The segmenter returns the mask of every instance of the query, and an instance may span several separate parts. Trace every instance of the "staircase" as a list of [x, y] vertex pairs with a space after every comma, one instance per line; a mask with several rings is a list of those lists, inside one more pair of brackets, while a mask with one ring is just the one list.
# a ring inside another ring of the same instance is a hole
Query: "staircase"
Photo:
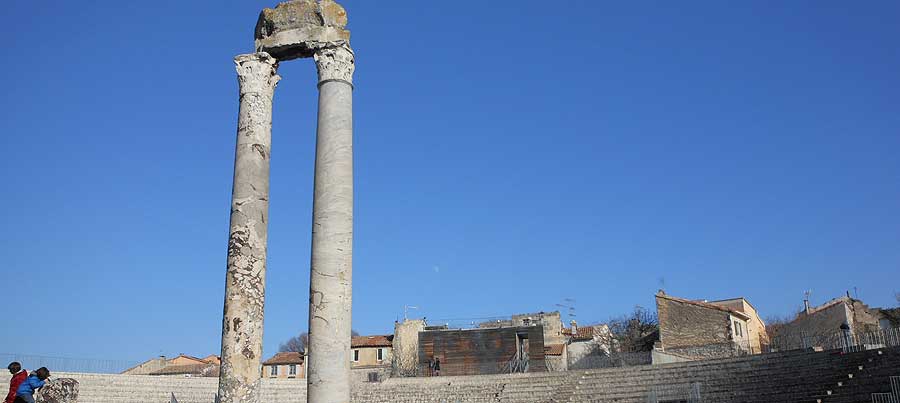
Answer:
[[[351, 401], [363, 403], [603, 403], [652, 403], [670, 401], [695, 403], [846, 403], [857, 402], [900, 403], [896, 394], [900, 388], [900, 348], [844, 353], [839, 350], [824, 352], [786, 352], [743, 357], [648, 366], [562, 372], [524, 373], [476, 376], [454, 376], [423, 378], [393, 378], [380, 383], [353, 383]], [[198, 378], [56, 373], [57, 377], [72, 377], [80, 382], [80, 403], [169, 403], [173, 393], [179, 403], [214, 403], [218, 378]], [[264, 379], [261, 402], [306, 403], [306, 382], [302, 379]], [[9, 374], [0, 376], [0, 383], [8, 382]]]

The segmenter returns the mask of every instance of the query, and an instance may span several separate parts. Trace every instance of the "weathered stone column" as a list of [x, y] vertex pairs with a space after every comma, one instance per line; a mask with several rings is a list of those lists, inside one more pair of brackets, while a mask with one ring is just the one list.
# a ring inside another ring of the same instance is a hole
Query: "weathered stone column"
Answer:
[[350, 361], [352, 281], [353, 195], [352, 102], [354, 57], [352, 50], [347, 45], [319, 49], [314, 54], [319, 76], [319, 101], [314, 194], [310, 288], [308, 403], [348, 403], [350, 399]]
[[224, 308], [222, 332], [221, 366], [218, 393], [222, 403], [259, 402], [263, 332], [269, 191], [269, 176], [271, 141], [272, 103], [274, 89], [280, 78], [277, 74], [277, 61], [266, 52], [236, 56], [235, 61], [240, 88], [240, 101], [235, 160]]

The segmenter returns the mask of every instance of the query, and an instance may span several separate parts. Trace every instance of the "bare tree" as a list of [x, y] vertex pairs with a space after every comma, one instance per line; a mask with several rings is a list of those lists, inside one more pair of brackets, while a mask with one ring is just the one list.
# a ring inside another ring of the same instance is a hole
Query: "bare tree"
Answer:
[[765, 325], [766, 335], [768, 343], [772, 343], [777, 340], [779, 335], [783, 332], [785, 326], [793, 321], [796, 315], [788, 315], [784, 316], [778, 315], [773, 315], [765, 318]]
[[[294, 352], [305, 353], [306, 348], [309, 342], [309, 336], [308, 332], [302, 332], [298, 335], [290, 338], [285, 342], [279, 345], [279, 352]], [[360, 335], [356, 330], [351, 330], [351, 336], [355, 337]]]
[[611, 319], [608, 324], [609, 328], [609, 346], [614, 350], [620, 352], [628, 352], [651, 351], [655, 342], [658, 338], [659, 325], [656, 313], [637, 305], [631, 314]]
[[279, 346], [279, 352], [295, 352], [304, 353], [308, 344], [309, 338], [308, 332], [303, 332], [298, 335], [290, 338]]

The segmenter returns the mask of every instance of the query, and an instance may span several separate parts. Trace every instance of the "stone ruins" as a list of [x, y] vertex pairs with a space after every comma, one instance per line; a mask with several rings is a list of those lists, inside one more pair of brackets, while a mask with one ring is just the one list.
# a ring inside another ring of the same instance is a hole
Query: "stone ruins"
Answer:
[[351, 334], [353, 186], [352, 153], [352, 103], [354, 55], [349, 43], [350, 33], [346, 30], [347, 16], [343, 7], [331, 0], [294, 0], [262, 11], [255, 30], [256, 52], [235, 57], [240, 89], [240, 97], [222, 333], [222, 361], [217, 394], [223, 403], [260, 401], [260, 375], [264, 312], [272, 111], [273, 94], [280, 77], [277, 73], [278, 63], [289, 60], [312, 57], [317, 65], [319, 95], [310, 280], [308, 382], [308, 400], [317, 403], [350, 402], [350, 368], [349, 357]]

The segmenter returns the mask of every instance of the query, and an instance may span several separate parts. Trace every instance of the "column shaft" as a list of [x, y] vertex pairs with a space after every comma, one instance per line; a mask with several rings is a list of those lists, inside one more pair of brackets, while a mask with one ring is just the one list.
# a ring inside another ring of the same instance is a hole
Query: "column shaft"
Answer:
[[319, 104], [315, 172], [310, 286], [308, 403], [348, 403], [350, 399], [350, 358], [352, 282], [353, 194], [352, 119], [352, 91], [353, 55], [349, 48], [340, 47], [323, 49], [316, 53], [315, 58], [319, 72]]
[[271, 145], [272, 100], [275, 87], [280, 78], [276, 73], [277, 61], [264, 52], [237, 56], [235, 60], [240, 88], [240, 101], [233, 185], [222, 335], [221, 367], [218, 392], [221, 403], [258, 403], [259, 397], [263, 328], [269, 192], [269, 168]]

